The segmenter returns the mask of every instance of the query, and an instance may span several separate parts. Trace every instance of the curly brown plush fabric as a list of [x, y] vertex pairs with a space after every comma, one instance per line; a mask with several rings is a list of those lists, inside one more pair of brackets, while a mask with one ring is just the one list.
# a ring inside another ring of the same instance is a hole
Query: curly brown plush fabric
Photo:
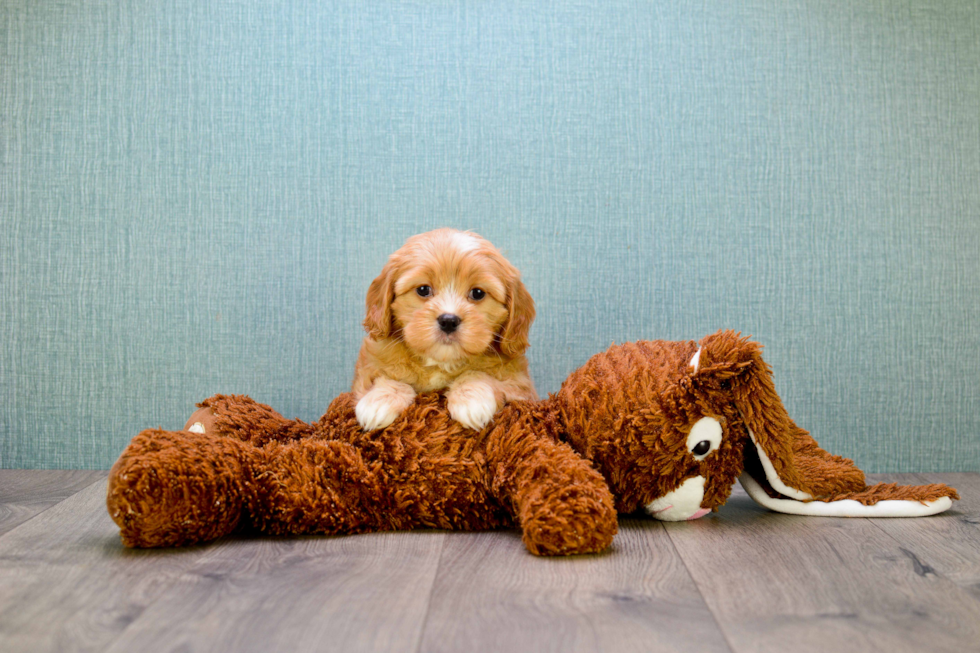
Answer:
[[514, 402], [483, 432], [468, 431], [450, 419], [441, 395], [426, 393], [389, 429], [364, 433], [355, 420], [353, 395], [340, 395], [316, 425], [283, 418], [269, 408], [243, 396], [214, 396], [201, 404], [209, 426], [207, 434], [145, 430], [133, 440], [111, 471], [108, 506], [127, 547], [177, 546], [210, 540], [243, 528], [273, 534], [344, 533], [421, 528], [476, 530], [521, 526], [528, 550], [541, 555], [595, 552], [608, 547], [617, 528], [610, 492], [601, 476], [548, 428], [553, 416], [535, 404]]
[[[450, 418], [442, 394], [422, 394], [389, 428], [364, 433], [356, 421], [353, 395], [338, 396], [318, 423], [290, 420], [245, 396], [218, 395], [203, 402], [183, 431], [145, 430], [134, 438], [110, 472], [107, 506], [127, 547], [176, 546], [208, 541], [238, 530], [278, 534], [334, 534], [422, 528], [477, 530], [518, 526], [529, 551], [540, 556], [598, 552], [609, 546], [616, 531], [616, 511], [653, 510], [654, 502], [682, 491], [691, 479], [704, 483], [693, 517], [722, 506], [743, 470], [757, 478], [771, 496], [780, 496], [767, 481], [760, 455], [778, 472], [777, 484], [821, 501], [854, 499], [867, 506], [885, 499], [926, 502], [941, 497], [959, 498], [947, 486], [865, 486], [863, 473], [849, 460], [828, 453], [790, 419], [774, 389], [770, 370], [761, 357], [761, 346], [725, 330], [696, 342], [645, 341], [615, 346], [595, 356], [568, 378], [557, 394], [539, 402], [509, 402], [481, 432], [466, 429]], [[723, 433], [716, 449], [699, 458], [688, 439], [695, 424], [708, 417]], [[205, 433], [190, 431], [199, 422]]]

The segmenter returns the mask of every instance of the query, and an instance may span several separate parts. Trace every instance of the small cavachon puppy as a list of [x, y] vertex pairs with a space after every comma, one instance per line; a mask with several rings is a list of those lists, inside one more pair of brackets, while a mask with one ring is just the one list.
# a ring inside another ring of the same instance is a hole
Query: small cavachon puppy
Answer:
[[365, 431], [389, 426], [414, 400], [416, 393], [446, 389], [448, 411], [456, 421], [469, 428], [481, 429], [508, 400], [537, 400], [524, 352], [528, 346], [528, 332], [535, 315], [534, 302], [520, 279], [519, 272], [490, 243], [476, 234], [443, 228], [412, 237], [392, 255], [378, 277], [371, 283], [366, 299], [365, 338], [357, 361], [352, 389], [356, 400], [356, 418]]

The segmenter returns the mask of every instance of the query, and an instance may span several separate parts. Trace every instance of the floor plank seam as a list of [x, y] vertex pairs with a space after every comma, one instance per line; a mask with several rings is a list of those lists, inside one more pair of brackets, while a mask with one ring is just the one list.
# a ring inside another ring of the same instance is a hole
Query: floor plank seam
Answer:
[[425, 610], [421, 625], [416, 636], [416, 641], [411, 649], [415, 653], [420, 653], [422, 644], [429, 626], [431, 612], [432, 600], [447, 548], [447, 540], [452, 532], [443, 532], [440, 545], [439, 557], [435, 567], [429, 589], [426, 595], [426, 601]]
[[[10, 530], [0, 534], [0, 544], [6, 538], [19, 529], [26, 526], [52, 509], [58, 506], [80, 493], [87, 490], [95, 484], [106, 481], [106, 476], [96, 478], [96, 479], [80, 488], [73, 493], [67, 496], [36, 513], [22, 523], [18, 524]], [[101, 470], [92, 470], [95, 471], [103, 471]]]
[[669, 529], [664, 522], [660, 522], [660, 526], [666, 531], [667, 538], [676, 555], [680, 560], [685, 570], [688, 574], [694, 586], [697, 590], [706, 608], [711, 615], [728, 649], [731, 653], [735, 653], [736, 649], [729, 637], [716, 612], [708, 601], [704, 591], [698, 582], [687, 561], [674, 541]]

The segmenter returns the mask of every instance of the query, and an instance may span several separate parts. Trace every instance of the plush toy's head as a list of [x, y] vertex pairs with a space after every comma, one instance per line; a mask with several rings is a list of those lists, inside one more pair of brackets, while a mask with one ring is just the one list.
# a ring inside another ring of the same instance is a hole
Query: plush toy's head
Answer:
[[946, 486], [899, 487], [891, 485], [866, 486], [863, 473], [850, 460], [827, 453], [789, 417], [773, 386], [771, 372], [761, 356], [761, 346], [728, 330], [694, 342], [643, 341], [616, 346], [595, 356], [566, 380], [556, 398], [566, 419], [569, 441], [604, 473], [617, 499], [617, 509], [624, 513], [642, 509], [658, 519], [675, 521], [698, 518], [725, 503], [737, 477], [755, 501], [776, 511], [831, 516], [917, 516], [946, 510], [957, 493]]

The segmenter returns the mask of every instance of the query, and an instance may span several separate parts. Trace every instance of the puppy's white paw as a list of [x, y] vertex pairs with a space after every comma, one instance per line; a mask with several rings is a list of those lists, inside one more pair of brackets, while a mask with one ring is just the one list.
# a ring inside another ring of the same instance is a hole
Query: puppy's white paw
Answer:
[[415, 397], [415, 391], [406, 384], [385, 380], [379, 380], [372, 389], [365, 394], [357, 403], [355, 407], [355, 415], [360, 426], [366, 431], [384, 428], [388, 426], [411, 404]]
[[355, 411], [356, 417], [359, 424], [363, 430], [368, 431], [386, 427], [392, 423], [399, 415], [399, 411], [386, 402], [383, 401], [376, 397], [366, 395], [356, 404]]
[[489, 384], [481, 381], [471, 381], [455, 385], [447, 394], [447, 402], [450, 415], [458, 422], [464, 426], [475, 430], [481, 430], [493, 417], [497, 410], [497, 403], [493, 389]]

